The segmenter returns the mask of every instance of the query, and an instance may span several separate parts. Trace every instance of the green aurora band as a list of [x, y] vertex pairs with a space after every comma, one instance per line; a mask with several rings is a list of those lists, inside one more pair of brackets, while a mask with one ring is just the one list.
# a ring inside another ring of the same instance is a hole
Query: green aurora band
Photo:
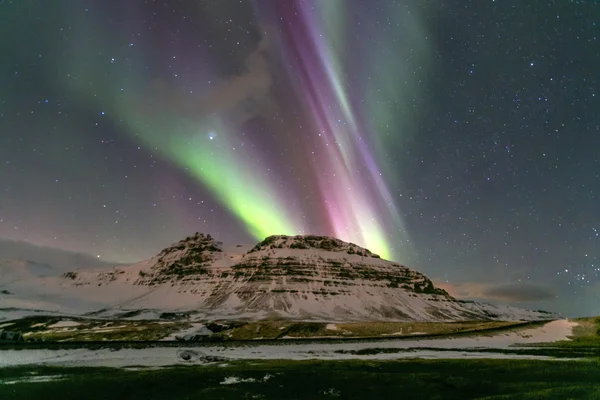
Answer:
[[[386, 151], [392, 143], [402, 139], [415, 123], [416, 118], [410, 118], [416, 94], [425, 83], [410, 80], [414, 65], [429, 60], [430, 49], [422, 23], [415, 10], [410, 14], [388, 2], [378, 2], [389, 8], [390, 22], [396, 24], [393, 35], [368, 23], [369, 15], [361, 4], [353, 1], [332, 0], [325, 2], [315, 1], [312, 10], [299, 16], [309, 36], [297, 38], [313, 48], [319, 60], [308, 76], [325, 77], [325, 81], [315, 81], [332, 94], [319, 97], [307, 106], [313, 116], [326, 115], [327, 120], [312, 125], [330, 127], [328, 142], [336, 149], [328, 152], [328, 160], [311, 166], [316, 180], [322, 179], [323, 171], [338, 178], [336, 182], [322, 180], [318, 186], [329, 203], [325, 212], [336, 236], [365, 246], [385, 258], [398, 258], [401, 248], [408, 240], [401, 215], [396, 208], [391, 191], [397, 191], [400, 184], [397, 165]], [[310, 210], [298, 209], [287, 200], [294, 194], [280, 184], [283, 178], [267, 166], [269, 161], [248, 146], [241, 152], [239, 131], [246, 118], [235, 115], [241, 108], [232, 99], [211, 108], [212, 96], [221, 96], [205, 87], [200, 97], [186, 94], [193, 80], [220, 81], [222, 93], [236, 92], [244, 82], [248, 82], [252, 93], [259, 91], [258, 84], [266, 93], [259, 100], [274, 102], [270, 88], [272, 78], [254, 72], [270, 73], [255, 56], [278, 54], [288, 57], [285, 41], [271, 40], [266, 50], [262, 41], [254, 52], [246, 56], [241, 76], [223, 78], [217, 73], [192, 71], [187, 82], [173, 78], [159, 86], [146, 71], [154, 53], [153, 43], [118, 31], [106, 32], [80, 21], [77, 25], [81, 44], [64, 58], [70, 60], [69, 74], [63, 83], [83, 102], [105, 111], [105, 117], [125, 128], [130, 137], [154, 153], [178, 166], [208, 189], [223, 206], [239, 219], [248, 233], [259, 240], [271, 234], [299, 234], [315, 228], [306, 225], [305, 215], [316, 215]], [[355, 72], [363, 78], [356, 82], [350, 78], [348, 69], [357, 52], [369, 58]], [[102, 52], [107, 63], [112, 63], [113, 72], [108, 74], [94, 62]], [[107, 50], [109, 41], [123, 42], [122, 54], [111, 55]], [[310, 96], [298, 83], [294, 95], [300, 103]], [[366, 20], [351, 37], [355, 23], [364, 14]], [[405, 103], [395, 102], [399, 88], [405, 92]], [[352, 172], [362, 168], [369, 178], [357, 178]], [[274, 12], [261, 20], [273, 26]], [[358, 35], [373, 38], [373, 42], [355, 40]], [[325, 101], [333, 100], [336, 109], [330, 111]], [[270, 4], [257, 2], [255, 8], [259, 11]], [[332, 128], [336, 123], [333, 119], [342, 121], [343, 128]], [[238, 103], [248, 100], [241, 94]], [[307, 11], [308, 6], [297, 6]]]

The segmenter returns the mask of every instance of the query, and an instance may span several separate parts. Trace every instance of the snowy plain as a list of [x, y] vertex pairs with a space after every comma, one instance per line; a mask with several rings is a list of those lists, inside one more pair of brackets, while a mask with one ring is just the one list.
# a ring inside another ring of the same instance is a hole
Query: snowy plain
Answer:
[[[568, 340], [576, 323], [568, 320], [556, 320], [535, 328], [495, 333], [488, 336], [464, 336], [453, 338], [425, 339], [401, 339], [378, 342], [303, 343], [299, 341], [292, 343], [272, 344], [250, 343], [238, 346], [211, 344], [187, 348], [162, 347], [112, 350], [108, 349], [70, 349], [64, 350], [36, 349], [6, 350], [0, 351], [0, 367], [24, 365], [95, 366], [114, 367], [154, 367], [191, 364], [202, 364], [215, 359], [225, 362], [232, 360], [308, 360], [312, 359], [327, 360], [347, 360], [352, 359], [377, 360], [412, 359], [416, 358], [437, 359], [462, 358], [508, 358], [531, 359], [553, 359], [549, 357], [500, 353], [477, 352], [477, 349], [516, 349], [521, 345], [539, 343], [549, 343], [562, 340]], [[353, 352], [377, 348], [398, 349], [398, 352], [389, 352], [374, 354], [353, 354]]]

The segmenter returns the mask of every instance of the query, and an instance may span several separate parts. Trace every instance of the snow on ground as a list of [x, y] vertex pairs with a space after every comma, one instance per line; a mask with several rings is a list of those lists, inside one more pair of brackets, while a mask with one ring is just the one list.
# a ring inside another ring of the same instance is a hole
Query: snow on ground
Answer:
[[256, 382], [256, 379], [251, 378], [243, 379], [245, 378], [232, 377], [234, 376], [230, 377], [226, 377], [223, 381], [219, 383], [222, 385], [228, 385], [240, 383], [251, 383]]
[[145, 310], [136, 315], [132, 317], [126, 318], [125, 319], [134, 321], [137, 320], [157, 320], [162, 312], [161, 311], [149, 310]]
[[334, 331], [338, 330], [338, 326], [337, 328], [336, 324], [327, 324], [326, 326], [326, 330]]
[[273, 376], [267, 373], [262, 379], [257, 381], [256, 379], [252, 378], [247, 378], [247, 379], [235, 377], [236, 376], [227, 377], [223, 380], [225, 381], [220, 382], [221, 385], [227, 385], [241, 383], [265, 382], [272, 378]]
[[[98, 367], [161, 367], [177, 365], [196, 365], [206, 363], [201, 357], [194, 361], [182, 360], [178, 355], [176, 348], [125, 349], [113, 351], [109, 349], [93, 350], [84, 349], [70, 350], [5, 350], [0, 361], [0, 367], [34, 365], [50, 365], [79, 367], [83, 366]], [[354, 359], [369, 360], [428, 359], [553, 359], [552, 357], [501, 353], [476, 352], [459, 350], [437, 351], [433, 349], [412, 351], [399, 349], [399, 353], [384, 353], [363, 355], [336, 353], [339, 349], [334, 345], [328, 345], [328, 350], [311, 351], [307, 344], [303, 350], [286, 349], [294, 345], [281, 345], [276, 349], [264, 347], [239, 348], [234, 351], [226, 351], [226, 349], [202, 348], [204, 354], [217, 354], [222, 357], [224, 352], [233, 359], [243, 360], [271, 360], [275, 359], [286, 360], [350, 360]], [[569, 360], [564, 357], [556, 360]]]
[[187, 339], [194, 336], [201, 335], [199, 336], [210, 335], [214, 333], [208, 329], [204, 324], [198, 323], [192, 323], [190, 328], [185, 329], [174, 333], [160, 340], [163, 341], [172, 341], [177, 340], [178, 337]]
[[[87, 349], [58, 350], [40, 349], [0, 350], [0, 367], [39, 364], [79, 366], [108, 366], [112, 367], [145, 366], [152, 367], [205, 362], [205, 357], [216, 357], [225, 360], [261, 359], [304, 360], [311, 359], [334, 360], [362, 359], [369, 360], [385, 360], [415, 358], [506, 358], [551, 359], [547, 357], [465, 351], [460, 349], [507, 349], [513, 345], [520, 345], [530, 343], [545, 343], [563, 340], [568, 340], [576, 323], [566, 320], [551, 321], [540, 327], [507, 332], [490, 333], [490, 336], [464, 336], [453, 338], [425, 339], [401, 339], [382, 342], [363, 342], [309, 343], [296, 342], [291, 344], [270, 344], [252, 343], [242, 346], [235, 346], [219, 344], [209, 344], [197, 346], [192, 349], [165, 347], [114, 350], [108, 349], [91, 350]], [[378, 348], [398, 349], [398, 353], [387, 353], [358, 355], [351, 352]], [[184, 354], [194, 354], [194, 357], [183, 357]], [[427, 348], [427, 350], [415, 350], [415, 348]]]
[[47, 327], [50, 328], [62, 328], [75, 327], [81, 325], [79, 322], [68, 320], [62, 320]]
[[31, 316], [63, 316], [68, 315], [63, 313], [45, 310], [23, 309], [4, 309], [0, 311], [0, 321], [9, 320], [15, 320]]
[[47, 382], [61, 380], [65, 379], [64, 375], [50, 375], [46, 376], [36, 376], [22, 377], [4, 381], [0, 380], [0, 384], [5, 384], [5, 385], [21, 383], [32, 383]]
[[513, 331], [504, 333], [504, 335], [496, 335], [488, 337], [482, 336], [478, 337], [481, 346], [490, 347], [497, 345], [502, 347], [513, 342], [517, 344], [544, 343], [566, 340], [570, 340], [573, 329], [578, 323], [566, 319], [549, 322], [540, 327]]

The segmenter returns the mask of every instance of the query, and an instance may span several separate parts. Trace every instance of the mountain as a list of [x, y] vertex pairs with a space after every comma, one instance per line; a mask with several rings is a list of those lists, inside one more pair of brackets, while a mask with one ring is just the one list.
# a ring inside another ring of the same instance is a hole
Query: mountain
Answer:
[[[457, 300], [435, 285], [423, 274], [394, 262], [388, 261], [357, 245], [326, 236], [270, 236], [253, 247], [245, 246], [225, 247], [209, 235], [197, 233], [170, 246], [151, 259], [137, 264], [106, 269], [72, 271], [52, 280], [46, 287], [59, 286], [54, 293], [46, 293], [44, 298], [59, 297], [72, 299], [70, 305], [64, 305], [63, 310], [73, 307], [73, 300], [84, 299], [88, 304], [87, 313], [95, 306], [102, 309], [93, 313], [100, 316], [138, 315], [142, 312], [186, 312], [205, 319], [236, 319], [287, 318], [303, 320], [343, 321], [372, 320], [423, 321], [493, 320], [534, 320], [555, 318], [550, 313]], [[80, 301], [77, 312], [83, 312]]]
[[55, 270], [64, 272], [72, 269], [86, 267], [106, 267], [112, 264], [87, 254], [73, 252], [66, 250], [43, 246], [36, 245], [26, 242], [0, 239], [0, 264], [17, 260], [17, 262], [28, 262], [40, 265], [46, 265]]
[[50, 265], [43, 263], [39, 263], [31, 261], [23, 261], [13, 260], [11, 261], [0, 261], [0, 275], [5, 283], [21, 281], [28, 281], [33, 279], [54, 276], [61, 276], [61, 271]]

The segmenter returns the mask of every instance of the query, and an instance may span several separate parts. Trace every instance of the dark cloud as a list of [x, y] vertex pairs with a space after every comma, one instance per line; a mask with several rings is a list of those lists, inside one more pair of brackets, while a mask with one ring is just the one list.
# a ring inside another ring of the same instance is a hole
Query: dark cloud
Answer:
[[477, 282], [449, 283], [441, 282], [436, 285], [446, 290], [452, 297], [485, 300], [493, 300], [507, 302], [529, 302], [553, 299], [557, 294], [549, 287], [544, 285], [525, 283], [516, 283], [494, 284]]
[[50, 265], [58, 270], [69, 270], [79, 268], [89, 268], [112, 265], [88, 254], [72, 252], [60, 249], [48, 247], [38, 246], [25, 242], [4, 240], [0, 240], [0, 261], [29, 261], [38, 264]]
[[171, 87], [168, 82], [162, 79], [155, 79], [152, 83], [152, 102], [146, 106], [146, 111], [153, 114], [165, 108], [177, 114], [192, 118], [220, 116], [235, 124], [240, 124], [275, 107], [275, 103], [271, 97], [272, 78], [269, 58], [270, 46], [267, 36], [263, 36], [261, 40], [256, 43], [256, 48], [244, 58], [239, 73], [214, 79], [210, 87], [193, 96], [176, 88]]
[[244, 69], [242, 73], [222, 81], [217, 84], [215, 89], [201, 103], [201, 111], [205, 114], [225, 112], [231, 112], [241, 122], [259, 113], [261, 109], [269, 104], [269, 94], [272, 82], [268, 57], [268, 42], [265, 36], [258, 44], [257, 49], [248, 56], [244, 63]]
[[527, 302], [553, 299], [556, 295], [550, 287], [535, 284], [519, 283], [514, 284], [508, 284], [490, 287], [483, 293], [487, 298], [513, 302]]

